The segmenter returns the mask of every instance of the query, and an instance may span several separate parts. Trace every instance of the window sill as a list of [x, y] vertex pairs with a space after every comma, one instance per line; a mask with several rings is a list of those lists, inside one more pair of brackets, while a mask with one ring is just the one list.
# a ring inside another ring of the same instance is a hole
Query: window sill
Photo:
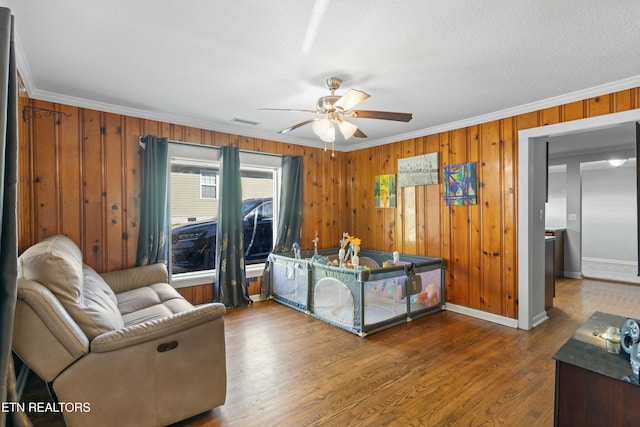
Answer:
[[[214, 282], [215, 278], [215, 270], [207, 270], [205, 271], [200, 271], [171, 275], [170, 280], [171, 285], [175, 288], [182, 288], [201, 285]], [[263, 276], [264, 267], [264, 263], [260, 264], [252, 264], [245, 267], [247, 279]]]

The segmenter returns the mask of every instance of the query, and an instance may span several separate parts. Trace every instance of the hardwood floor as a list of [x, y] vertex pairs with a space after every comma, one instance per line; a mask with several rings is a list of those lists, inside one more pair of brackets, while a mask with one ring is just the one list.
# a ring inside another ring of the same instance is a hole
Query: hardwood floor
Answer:
[[[603, 311], [640, 319], [640, 286], [597, 281], [565, 279], [558, 281], [554, 308], [549, 310], [549, 320], [531, 331], [518, 330], [445, 311], [363, 338], [358, 337], [271, 301], [258, 302], [247, 308], [229, 310], [226, 316], [228, 391], [226, 405], [177, 424], [173, 427], [260, 426], [429, 426], [466, 425], [551, 426], [553, 422], [554, 385], [555, 366], [552, 356], [594, 311]], [[41, 385], [35, 384], [25, 393], [25, 399], [43, 400]], [[34, 425], [50, 426], [63, 425], [60, 419], [34, 420]]]

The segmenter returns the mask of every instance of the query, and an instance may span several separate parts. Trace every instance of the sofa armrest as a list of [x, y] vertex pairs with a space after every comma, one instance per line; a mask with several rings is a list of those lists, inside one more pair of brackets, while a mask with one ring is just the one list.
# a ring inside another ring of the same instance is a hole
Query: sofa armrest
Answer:
[[19, 279], [18, 296], [16, 303], [13, 330], [13, 339], [12, 346], [16, 353], [39, 377], [48, 382], [53, 381], [59, 373], [79, 359], [83, 358], [89, 351], [89, 339], [74, 320], [69, 315], [55, 296], [44, 286], [37, 282], [25, 279]]
[[[71, 355], [76, 358], [80, 357], [88, 352], [89, 346], [89, 340], [83, 331], [71, 317], [51, 291], [38, 282], [20, 278], [18, 290], [18, 299], [26, 304], [37, 314], [39, 318], [49, 331]], [[23, 326], [20, 322], [20, 327], [25, 327], [25, 335], [31, 335], [26, 332], [31, 331], [32, 336], [35, 329], [34, 325], [26, 322]], [[29, 339], [37, 341], [37, 337], [30, 336]]]
[[90, 345], [91, 352], [108, 352], [135, 345], [152, 340], [173, 335], [180, 332], [208, 322], [223, 318], [226, 311], [224, 304], [218, 303], [211, 303], [199, 306], [191, 310], [175, 314], [171, 316], [134, 325], [102, 334], [94, 338]]
[[157, 283], [168, 283], [168, 275], [166, 266], [160, 262], [155, 264], [135, 267], [127, 269], [105, 273], [102, 273], [101, 276], [113, 290], [116, 294]]

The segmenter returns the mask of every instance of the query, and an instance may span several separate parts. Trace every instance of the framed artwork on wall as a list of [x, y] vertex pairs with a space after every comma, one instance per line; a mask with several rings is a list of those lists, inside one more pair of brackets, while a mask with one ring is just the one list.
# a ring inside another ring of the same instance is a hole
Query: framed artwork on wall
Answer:
[[439, 169], [438, 164], [438, 153], [436, 152], [413, 157], [398, 159], [398, 187], [409, 187], [421, 185], [425, 185], [438, 184]]
[[473, 161], [468, 163], [455, 164], [443, 166], [444, 201], [447, 206], [462, 205], [472, 205], [477, 204], [476, 181], [476, 165]]
[[374, 204], [376, 208], [396, 208], [396, 178], [394, 174], [389, 175], [379, 175], [374, 177]]

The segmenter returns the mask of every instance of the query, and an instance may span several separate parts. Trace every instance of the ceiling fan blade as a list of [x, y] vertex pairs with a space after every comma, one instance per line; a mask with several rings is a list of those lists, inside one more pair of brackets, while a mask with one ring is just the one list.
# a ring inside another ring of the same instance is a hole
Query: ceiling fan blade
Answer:
[[353, 136], [359, 138], [367, 138], [367, 135], [365, 134], [358, 128], [354, 134]]
[[348, 110], [370, 97], [367, 93], [354, 89], [350, 89], [347, 93], [342, 96], [334, 103], [334, 107], [341, 109], [344, 111]]
[[412, 113], [387, 112], [383, 111], [359, 110], [354, 110], [344, 114], [356, 118], [368, 118], [399, 121], [406, 122], [412, 120]]
[[310, 123], [316, 120], [315, 118], [313, 119], [311, 119], [301, 122], [290, 127], [277, 132], [282, 134], [287, 133], [300, 127]]
[[257, 110], [268, 111], [290, 111], [303, 112], [318, 113], [318, 111], [317, 110], [299, 109], [288, 109], [270, 108], [260, 108]]

